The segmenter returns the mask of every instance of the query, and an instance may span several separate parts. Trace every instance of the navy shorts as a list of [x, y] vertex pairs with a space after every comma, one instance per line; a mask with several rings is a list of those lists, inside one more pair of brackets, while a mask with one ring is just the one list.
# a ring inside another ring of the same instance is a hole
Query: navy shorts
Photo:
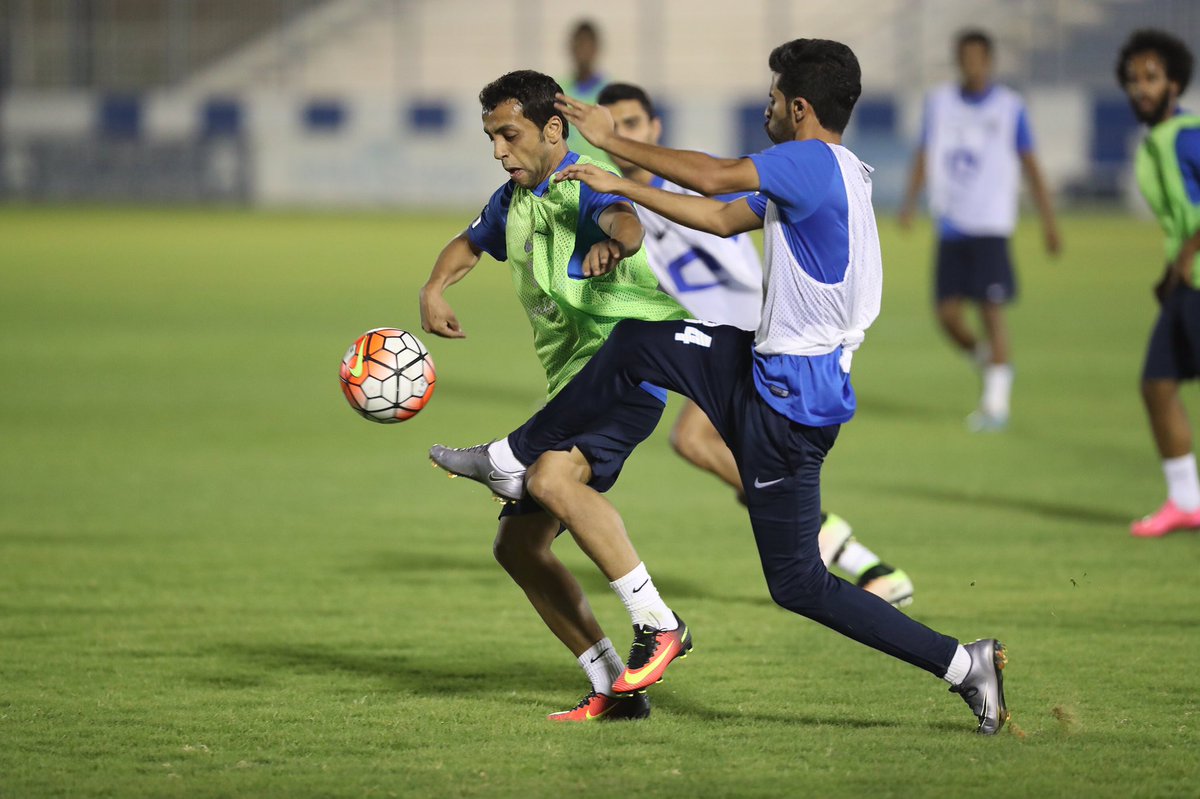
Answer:
[[820, 470], [837, 437], [839, 425], [809, 427], [778, 414], [759, 394], [754, 379], [753, 334], [733, 327], [690, 322], [646, 322], [626, 319], [619, 323], [603, 346], [573, 380], [531, 420], [508, 438], [517, 459], [530, 464], [543, 452], [562, 448], [560, 443], [593, 426], [595, 420], [645, 381], [695, 400], [727, 442], [738, 465], [755, 540], [770, 594], [778, 604], [860, 641], [941, 676], [952, 660], [958, 642], [915, 622], [883, 600], [829, 574], [821, 558], [818, 541], [821, 524]]
[[[553, 449], [566, 452], [577, 446], [591, 466], [592, 478], [587, 485], [601, 493], [608, 491], [616, 482], [625, 462], [634, 449], [653, 432], [660, 420], [665, 408], [663, 401], [640, 389], [628, 393], [607, 415], [602, 423], [587, 432], [568, 438]], [[519, 501], [505, 504], [498, 518], [541, 512], [545, 509], [526, 493]]]
[[1142, 380], [1169, 380], [1180, 381], [1194, 379], [1200, 375], [1200, 291], [1188, 286], [1177, 286], [1162, 302], [1159, 314], [1151, 333], [1142, 373]]
[[935, 272], [935, 299], [939, 302], [949, 299], [964, 298], [983, 303], [1004, 304], [1015, 299], [1017, 292], [1015, 273], [1009, 253], [1008, 238], [996, 236], [971, 236], [959, 238], [939, 239]]

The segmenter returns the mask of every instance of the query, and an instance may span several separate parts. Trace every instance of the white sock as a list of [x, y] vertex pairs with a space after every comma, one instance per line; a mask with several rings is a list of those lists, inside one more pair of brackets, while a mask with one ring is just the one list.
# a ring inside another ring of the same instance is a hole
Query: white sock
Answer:
[[859, 543], [856, 539], [852, 538], [843, 549], [836, 562], [837, 566], [856, 579], [867, 571], [880, 563], [881, 559], [871, 551]]
[[1012, 367], [1008, 364], [989, 364], [983, 370], [983, 393], [981, 401], [981, 408], [983, 412], [992, 417], [1005, 418], [1009, 415], [1013, 375]]
[[527, 467], [517, 459], [510, 446], [506, 436], [490, 444], [488, 448], [488, 454], [494, 466], [499, 470], [511, 473], [523, 473]]
[[1197, 473], [1197, 463], [1194, 453], [1162, 460], [1162, 465], [1168, 488], [1168, 498], [1183, 512], [1192, 512], [1200, 509], [1200, 480]]
[[959, 685], [965, 678], [970, 668], [972, 662], [969, 654], [960, 643], [957, 648], [951, 663], [943, 679], [952, 685]]
[[624, 672], [625, 664], [617, 654], [609, 638], [605, 637], [578, 657], [578, 661], [591, 683], [592, 687], [596, 692], [612, 696], [611, 689], [614, 682]]
[[672, 630], [678, 628], [678, 623], [673, 613], [661, 598], [643, 563], [639, 563], [632, 571], [610, 584], [627, 609], [633, 625], [646, 625], [661, 630]]

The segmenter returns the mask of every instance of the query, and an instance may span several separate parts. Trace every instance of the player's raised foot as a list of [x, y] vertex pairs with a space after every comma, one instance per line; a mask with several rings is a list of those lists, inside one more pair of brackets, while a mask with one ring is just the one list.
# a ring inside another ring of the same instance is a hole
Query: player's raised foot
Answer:
[[827, 568], [835, 563], [845, 547], [852, 537], [852, 528], [846, 520], [834, 513], [823, 513], [821, 526], [818, 539], [820, 555]]
[[898, 608], [905, 608], [913, 602], [914, 587], [912, 581], [907, 574], [903, 571], [881, 563], [864, 573], [858, 580], [859, 587], [882, 598], [886, 601]]
[[489, 444], [480, 444], [475, 446], [458, 449], [435, 445], [430, 449], [429, 456], [434, 464], [452, 474], [469, 478], [485, 485], [497, 496], [507, 500], [518, 500], [524, 495], [524, 470], [512, 472], [497, 468], [488, 453]]
[[1178, 508], [1173, 501], [1168, 500], [1158, 511], [1132, 523], [1131, 528], [1131, 534], [1136, 537], [1159, 537], [1178, 530], [1194, 530], [1200, 528], [1200, 511], [1186, 512]]
[[1002, 672], [1007, 663], [1006, 647], [994, 639], [981, 639], [964, 646], [971, 658], [971, 665], [966, 676], [959, 685], [953, 686], [948, 690], [961, 696], [979, 721], [977, 734], [992, 735], [998, 732], [1008, 720], [1009, 716], [1004, 697]]
[[627, 696], [612, 697], [592, 690], [572, 709], [547, 715], [548, 720], [558, 722], [573, 722], [630, 720], [649, 718], [651, 710], [649, 697], [644, 694], [634, 694]]
[[989, 413], [982, 410], [976, 410], [967, 417], [966, 424], [969, 431], [976, 433], [984, 433], [1001, 432], [1007, 429], [1009, 418], [1007, 414], [1002, 415]]
[[617, 694], [629, 694], [646, 690], [650, 686], [661, 681], [667, 668], [674, 660], [686, 657], [692, 648], [692, 637], [686, 624], [676, 615], [677, 628], [669, 631], [656, 629], [647, 625], [634, 625], [634, 639], [625, 671], [615, 682], [612, 689]]

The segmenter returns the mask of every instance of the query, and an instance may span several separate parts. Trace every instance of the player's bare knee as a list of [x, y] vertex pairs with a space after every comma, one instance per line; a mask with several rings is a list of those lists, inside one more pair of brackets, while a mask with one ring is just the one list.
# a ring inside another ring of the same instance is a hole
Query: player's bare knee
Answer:
[[547, 537], [541, 528], [531, 527], [522, 521], [511, 524], [504, 523], [515, 519], [525, 520], [534, 518], [529, 516], [507, 517], [501, 524], [493, 543], [493, 555], [497, 562], [519, 583], [522, 576], [536, 570], [548, 556], [553, 536]]
[[694, 431], [682, 416], [670, 431], [669, 438], [670, 445], [677, 455], [692, 463], [696, 463], [696, 444]]
[[493, 555], [497, 562], [510, 574], [515, 574], [520, 571], [521, 564], [528, 557], [529, 551], [528, 542], [516, 535], [506, 534], [506, 530], [502, 527], [498, 532], [493, 543]]
[[944, 329], [949, 330], [955, 329], [961, 325], [963, 317], [961, 304], [957, 302], [940, 302], [936, 308], [936, 316], [939, 322]]
[[581, 481], [580, 465], [573, 453], [567, 452], [552, 451], [543, 454], [526, 472], [526, 491], [536, 500], [545, 507], [550, 508], [557, 504], [565, 489]]
[[1141, 393], [1146, 406], [1151, 409], [1156, 409], [1174, 401], [1178, 394], [1178, 382], [1167, 380], [1144, 380], [1141, 385]]

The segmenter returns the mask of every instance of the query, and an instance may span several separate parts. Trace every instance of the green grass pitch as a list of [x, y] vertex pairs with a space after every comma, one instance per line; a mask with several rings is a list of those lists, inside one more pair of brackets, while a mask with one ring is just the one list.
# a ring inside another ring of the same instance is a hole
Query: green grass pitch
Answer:
[[[504, 266], [486, 260], [449, 295], [470, 338], [451, 342], [423, 336], [440, 369], [435, 397], [422, 415], [402, 425], [372, 426], [349, 411], [338, 389], [335, 368], [352, 338], [373, 325], [419, 329], [416, 295], [438, 250], [469, 216], [251, 214], [229, 211], [8, 210], [0, 220], [0, 797], [345, 796], [1196, 796], [1200, 771], [1198, 535], [1136, 542], [1127, 523], [1162, 502], [1164, 487], [1136, 389], [1162, 253], [1155, 225], [1118, 216], [1065, 218], [1065, 257], [1052, 263], [1041, 254], [1035, 225], [1026, 222], [1016, 243], [1023, 297], [1012, 313], [1017, 371], [1013, 425], [1005, 435], [971, 436], [962, 425], [978, 394], [974, 373], [938, 336], [929, 311], [928, 229], [905, 236], [884, 218], [885, 309], [854, 362], [861, 414], [844, 429], [824, 472], [825, 505], [848, 517], [863, 541], [915, 578], [914, 617], [963, 640], [996, 635], [1010, 646], [1007, 686], [1014, 724], [996, 739], [976, 738], [968, 708], [940, 681], [770, 605], [743, 512], [727, 489], [673, 457], [662, 428], [633, 458], [613, 496], [665, 597], [694, 627], [697, 651], [653, 690], [654, 716], [648, 723], [552, 727], [543, 715], [572, 705], [587, 687], [572, 657], [553, 639], [489, 553], [498, 509], [478, 486], [431, 471], [425, 453], [431, 443], [472, 444], [507, 431], [537, 407], [543, 381]], [[625, 615], [597, 572], [565, 535], [557, 547], [584, 580], [602, 624], [622, 649], [630, 639]]]

